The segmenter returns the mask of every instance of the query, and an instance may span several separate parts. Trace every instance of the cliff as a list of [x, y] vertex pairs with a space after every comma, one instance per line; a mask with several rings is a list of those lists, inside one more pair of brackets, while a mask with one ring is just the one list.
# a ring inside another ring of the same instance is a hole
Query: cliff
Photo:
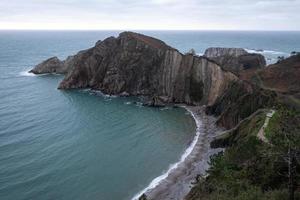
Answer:
[[[259, 70], [252, 70], [242, 77], [245, 81], [241, 80], [233, 83], [224, 94], [217, 99], [214, 105], [207, 107], [207, 113], [218, 116], [218, 124], [229, 129], [215, 139], [211, 144], [212, 148], [226, 147], [225, 151], [211, 158], [210, 165], [207, 176], [197, 178], [197, 182], [185, 199], [187, 200], [208, 199], [289, 199], [293, 196], [298, 200], [300, 197], [300, 191], [297, 187], [300, 182], [299, 176], [300, 128], [300, 114], [297, 108], [290, 106], [290, 102], [282, 101], [282, 97], [294, 95], [296, 99], [299, 92], [300, 83], [299, 80], [299, 57], [296, 55]], [[270, 110], [271, 107], [275, 112], [271, 117], [267, 114]], [[296, 170], [291, 173], [288, 170], [292, 168]], [[293, 162], [287, 161], [286, 156]], [[265, 139], [260, 138], [262, 133]], [[287, 176], [282, 174], [290, 174]]]
[[229, 48], [211, 47], [213, 48], [208, 48], [205, 52], [204, 56], [205, 56], [213, 60], [223, 67], [224, 69], [232, 72], [237, 73], [243, 70], [264, 68], [266, 65], [265, 57], [259, 54], [251, 54], [241, 48]]
[[239, 81], [231, 84], [229, 88], [217, 99], [214, 105], [207, 107], [207, 113], [212, 114], [218, 116], [218, 120], [217, 123], [221, 126], [225, 127], [226, 129], [230, 129], [237, 125], [239, 122], [249, 116], [257, 110], [262, 108], [269, 107], [275, 105], [276, 93], [271, 91], [265, 90], [254, 85], [243, 81]]
[[205, 56], [211, 58], [217, 57], [228, 56], [239, 57], [237, 56], [248, 54], [248, 52], [242, 48], [231, 48], [215, 47], [211, 47], [207, 49], [206, 48], [204, 55]]
[[67, 71], [65, 78], [59, 85], [59, 89], [90, 88], [100, 90], [106, 94], [117, 95], [123, 94], [148, 96], [150, 100], [149, 105], [155, 105], [158, 99], [165, 103], [207, 104], [212, 105], [215, 101], [227, 88], [231, 82], [237, 80], [237, 77], [231, 73], [223, 70], [218, 64], [205, 57], [200, 57], [189, 54], [184, 55], [177, 50], [157, 39], [140, 34], [131, 32], [123, 32], [116, 38], [111, 36], [103, 41], [98, 41], [94, 47], [79, 53], [74, 56], [70, 57], [65, 61], [60, 61], [56, 58], [53, 63], [48, 60], [36, 66], [31, 72], [46, 73], [50, 71], [61, 72]]

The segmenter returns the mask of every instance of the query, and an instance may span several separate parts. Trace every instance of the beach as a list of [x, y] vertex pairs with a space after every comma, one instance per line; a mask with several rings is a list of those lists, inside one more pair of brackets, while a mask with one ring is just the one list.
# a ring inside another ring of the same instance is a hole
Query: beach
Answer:
[[209, 167], [209, 161], [211, 156], [223, 150], [224, 149], [214, 149], [210, 148], [210, 142], [224, 130], [216, 126], [216, 118], [212, 116], [208, 116], [205, 112], [205, 106], [183, 106], [191, 115], [194, 119], [197, 126], [195, 136], [193, 140], [185, 151], [182, 155], [180, 159], [177, 163], [170, 165], [169, 169], [164, 173], [160, 176], [156, 178], [143, 190], [134, 196], [133, 200], [137, 200], [142, 194], [146, 195], [147, 199], [153, 199], [157, 200], [172, 199], [176, 200], [183, 199], [188, 193], [195, 182], [197, 176], [206, 176], [206, 171]]

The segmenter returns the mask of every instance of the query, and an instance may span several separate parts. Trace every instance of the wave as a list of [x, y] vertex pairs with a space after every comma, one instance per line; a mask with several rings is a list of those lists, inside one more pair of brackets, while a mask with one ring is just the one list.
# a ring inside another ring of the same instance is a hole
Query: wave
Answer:
[[23, 71], [18, 74], [21, 76], [31, 77], [36, 76], [35, 74], [31, 73], [28, 72], [31, 70], [25, 70], [27, 71]]
[[253, 53], [266, 54], [281, 55], [289, 55], [289, 53], [285, 52], [270, 50], [266, 50], [260, 49], [262, 50], [258, 49], [260, 50], [254, 49], [244, 49], [249, 53]]
[[54, 73], [50, 73], [36, 74], [28, 72], [32, 69], [28, 69], [28, 70], [23, 71], [18, 74], [21, 76], [31, 77], [38, 76], [44, 76], [51, 75], [60, 76], [63, 74]]
[[161, 110], [161, 111], [173, 109], [170, 107], [164, 107], [159, 109]]
[[138, 193], [131, 199], [134, 200], [138, 200], [140, 196], [147, 192], [148, 191], [155, 188], [156, 187], [165, 179], [166, 179], [171, 172], [177, 168], [180, 164], [184, 162], [187, 157], [191, 154], [199, 139], [200, 134], [201, 136], [200, 129], [202, 123], [196, 116], [194, 112], [188, 108], [184, 106], [183, 106], [189, 113], [194, 119], [196, 124], [196, 134], [193, 140], [190, 145], [185, 151], [178, 162], [171, 165], [170, 166], [168, 170], [164, 173], [151, 181], [151, 182], [148, 186]]

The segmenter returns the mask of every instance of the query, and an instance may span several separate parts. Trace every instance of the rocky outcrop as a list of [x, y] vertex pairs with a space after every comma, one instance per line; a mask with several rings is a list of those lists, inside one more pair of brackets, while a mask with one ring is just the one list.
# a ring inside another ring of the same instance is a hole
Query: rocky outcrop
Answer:
[[[88, 50], [84, 50], [77, 53], [76, 55], [67, 57], [67, 59], [63, 61], [62, 61], [56, 57], [52, 57], [35, 66], [32, 70], [29, 71], [30, 73], [39, 74], [53, 73], [60, 74], [67, 74], [73, 67], [76, 63], [79, 58], [80, 60], [80, 56], [86, 52]], [[97, 43], [101, 42], [102, 41], [98, 41]]]
[[[235, 75], [222, 69], [216, 62], [212, 61], [205, 57], [201, 57], [190, 54], [184, 55], [177, 50], [154, 38], [131, 32], [123, 32], [116, 38], [111, 36], [103, 41], [98, 41], [93, 48], [80, 52], [74, 56], [70, 57], [65, 61], [61, 62], [57, 62], [56, 71], [60, 68], [68, 71], [64, 79], [59, 85], [59, 89], [85, 88], [91, 88], [99, 90], [107, 94], [116, 95], [124, 93], [131, 95], [140, 95], [147, 96], [155, 102], [173, 103], [204, 104], [212, 105], [215, 101], [227, 88], [230, 82], [237, 80]], [[47, 61], [37, 66], [47, 69]]]
[[253, 113], [259, 109], [273, 106], [275, 102], [276, 97], [276, 93], [271, 91], [265, 90], [249, 83], [242, 81], [238, 81], [231, 84], [229, 88], [225, 91], [223, 95], [218, 98], [214, 105], [208, 106], [206, 112], [214, 115], [219, 116], [217, 123], [221, 126], [225, 127], [226, 129], [230, 129], [234, 127], [242, 120], [248, 117]]
[[228, 48], [216, 47], [212, 47], [205, 50], [204, 56], [211, 58], [226, 56], [229, 56], [238, 57], [238, 56], [247, 54], [248, 52], [242, 48]]
[[226, 70], [236, 73], [237, 73], [242, 70], [251, 69], [255, 68], [256, 69], [262, 68], [266, 66], [266, 62], [264, 56], [260, 54], [251, 54], [241, 48], [223, 48], [215, 47], [217, 48], [211, 47], [213, 48], [208, 48], [205, 52], [204, 56], [208, 57], [216, 62], [220, 65]]
[[60, 60], [56, 57], [52, 57], [34, 67], [34, 69], [30, 70], [30, 73], [39, 74], [50, 73], [54, 73], [63, 74], [67, 72], [66, 68], [64, 66], [64, 62]]

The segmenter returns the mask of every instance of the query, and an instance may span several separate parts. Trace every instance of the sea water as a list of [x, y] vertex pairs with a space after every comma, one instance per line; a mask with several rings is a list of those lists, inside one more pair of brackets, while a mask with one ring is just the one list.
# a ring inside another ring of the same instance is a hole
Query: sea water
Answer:
[[[140, 106], [138, 98], [109, 97], [87, 89], [67, 91], [57, 90], [58, 83], [64, 78], [60, 75], [43, 75], [37, 76], [27, 73], [33, 66], [50, 57], [56, 56], [62, 59], [79, 51], [93, 46], [96, 42], [112, 35], [117, 36], [120, 31], [0, 31], [0, 199], [9, 200], [33, 199], [96, 200], [129, 200], [144, 188], [153, 180], [166, 172], [172, 164], [178, 162], [185, 151], [192, 143], [195, 135], [196, 125], [191, 115], [182, 108], [167, 108], [161, 109]], [[205, 49], [209, 47], [242, 47], [251, 52], [259, 52], [266, 56], [268, 63], [276, 62], [277, 56], [288, 56], [291, 51], [300, 51], [300, 32], [264, 32], [160, 31], [138, 31], [164, 40], [163, 41], [185, 53], [193, 47], [199, 55], [204, 53]]]

